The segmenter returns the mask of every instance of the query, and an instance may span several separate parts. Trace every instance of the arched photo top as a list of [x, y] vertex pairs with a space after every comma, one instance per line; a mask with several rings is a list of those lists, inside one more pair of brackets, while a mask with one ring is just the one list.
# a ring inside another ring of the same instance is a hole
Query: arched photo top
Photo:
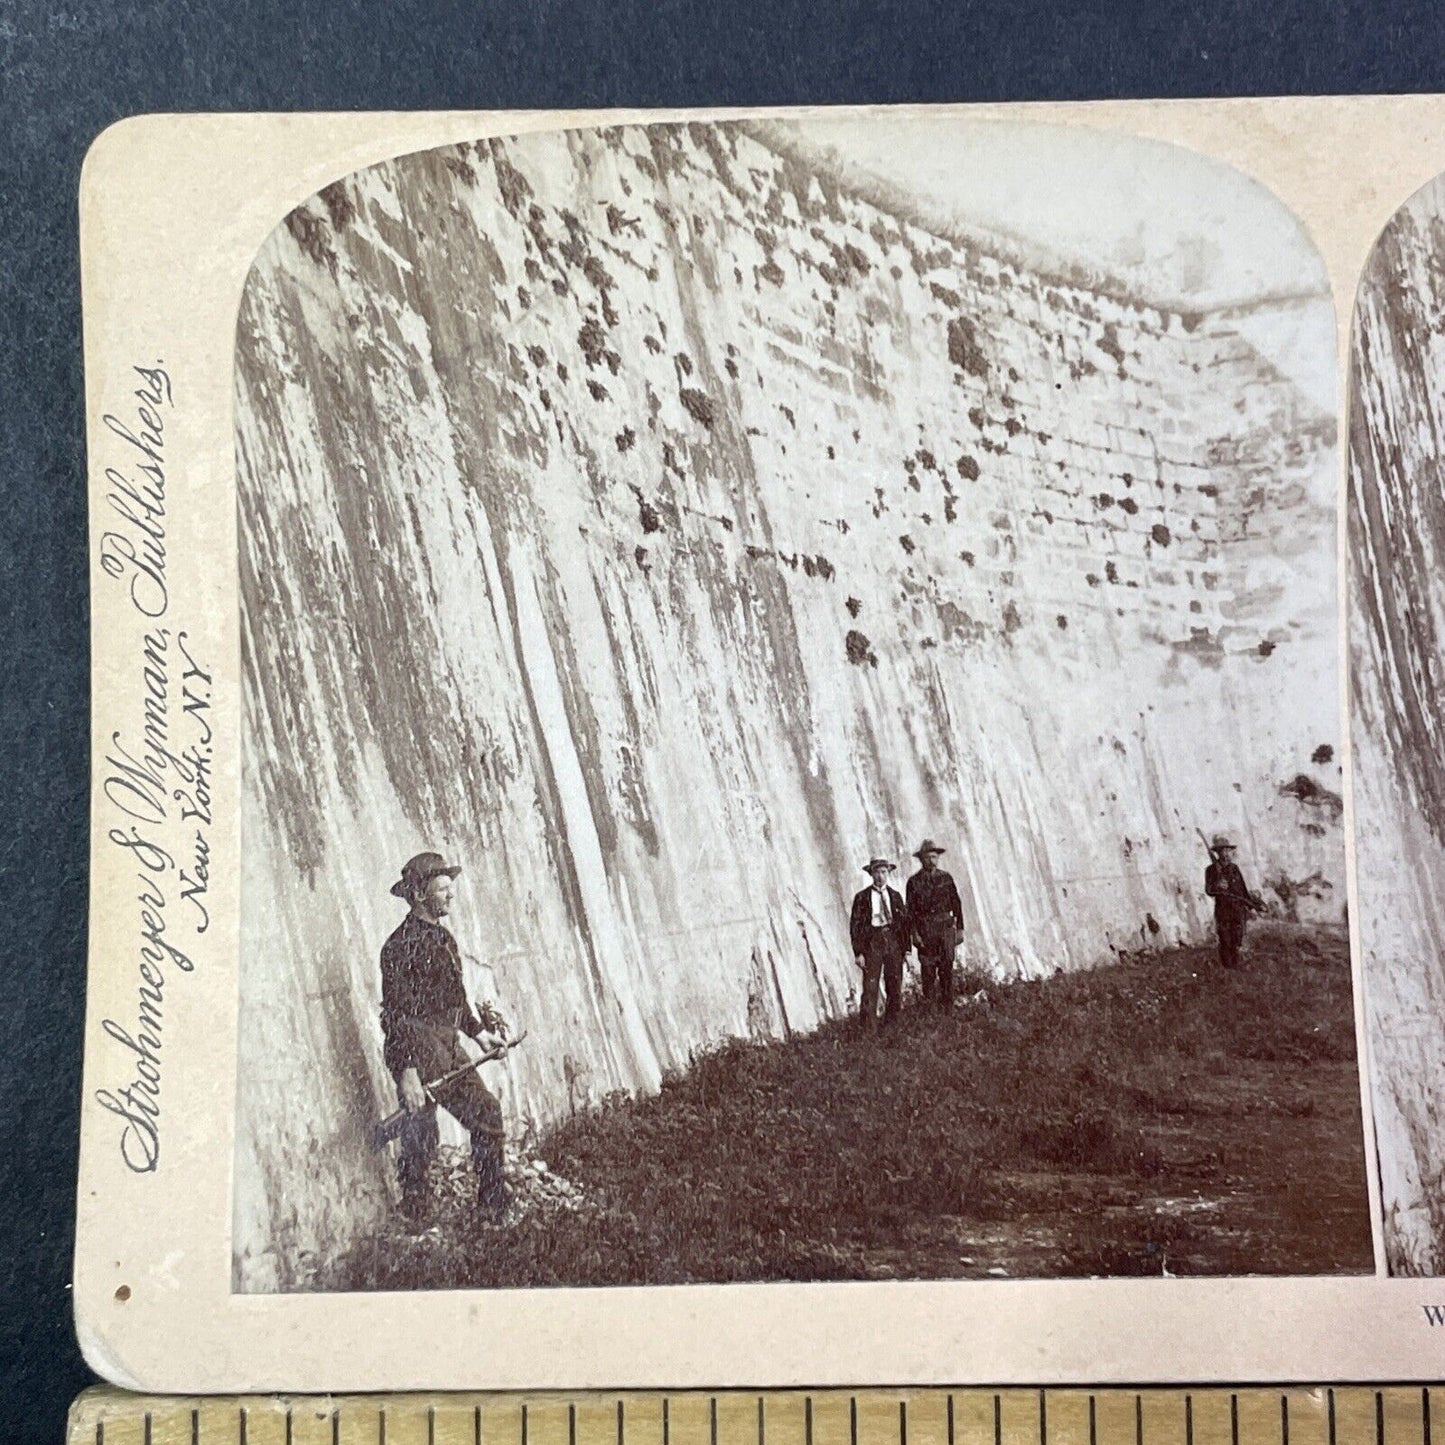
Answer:
[[804, 158], [831, 165], [848, 182], [905, 208], [931, 229], [970, 232], [1013, 244], [1035, 270], [1053, 271], [1094, 289], [1124, 288], [1142, 300], [1181, 312], [1206, 311], [1251, 304], [1266, 298], [1327, 294], [1326, 267], [1303, 223], [1267, 187], [1233, 166], [1170, 142], [1088, 127], [1028, 121], [917, 115], [905, 117], [755, 123], [752, 132]]
[[1399, 789], [1438, 840], [1445, 844], [1445, 786], [1439, 765], [1445, 734], [1440, 702], [1445, 698], [1445, 621], [1439, 599], [1440, 566], [1445, 559], [1445, 494], [1441, 485], [1441, 438], [1445, 433], [1445, 211], [1444, 174], [1413, 193], [1381, 231], [1362, 270], [1355, 301], [1351, 342], [1349, 533], [1355, 610], [1352, 623], [1354, 729], [1390, 751]]
[[[1337, 405], [1335, 353], [1322, 316], [1332, 306], [1326, 265], [1304, 223], [1265, 185], [1231, 164], [1168, 141], [1077, 125], [919, 113], [915, 114], [666, 122], [521, 133], [411, 152], [343, 175], [291, 211], [261, 249], [258, 262], [287, 236], [318, 264], [335, 264], [329, 233], [350, 223], [365, 177], [386, 176], [389, 190], [431, 174], [440, 183], [473, 184], [494, 155], [541, 158], [571, 137], [623, 149], [639, 141], [655, 152], [677, 137], [701, 143], [719, 161], [745, 136], [790, 162], [797, 217], [808, 209], [801, 197], [841, 189], [935, 235], [972, 243], [980, 253], [1132, 307], [1152, 308], [1190, 320], [1215, 312], [1300, 312], [1322, 303], [1315, 322], [1277, 342], [1266, 325], [1251, 336], [1322, 411], [1333, 414]], [[498, 204], [519, 216], [534, 171], [510, 170], [505, 160], [497, 169]], [[758, 177], [735, 165], [728, 170], [745, 187]]]

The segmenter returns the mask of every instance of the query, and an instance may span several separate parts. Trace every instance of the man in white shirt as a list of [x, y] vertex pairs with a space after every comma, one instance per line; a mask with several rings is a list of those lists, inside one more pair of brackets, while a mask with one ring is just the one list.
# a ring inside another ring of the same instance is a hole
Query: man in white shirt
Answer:
[[909, 940], [909, 928], [904, 900], [897, 890], [887, 884], [894, 867], [890, 861], [876, 857], [864, 866], [872, 880], [871, 885], [854, 896], [850, 920], [850, 936], [856, 964], [862, 972], [860, 1020], [865, 1029], [871, 1029], [876, 1022], [880, 980], [885, 994], [884, 1023], [890, 1022], [897, 1016], [901, 1002], [904, 959]]

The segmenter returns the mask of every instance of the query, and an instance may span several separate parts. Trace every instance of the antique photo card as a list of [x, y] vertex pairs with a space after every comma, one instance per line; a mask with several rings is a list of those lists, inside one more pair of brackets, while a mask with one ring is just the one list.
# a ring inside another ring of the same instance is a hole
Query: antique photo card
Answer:
[[[1398, 1032], [1376, 1039], [1369, 910], [1351, 906], [1355, 834], [1395, 838], [1385, 802], [1351, 798], [1343, 587], [1344, 345], [1360, 265], [1392, 211], [1445, 162], [1428, 99], [670, 115], [147, 118], [101, 138], [83, 192], [96, 598], [94, 939], [76, 1296], [86, 1353], [112, 1379], [178, 1389], [1378, 1376], [1433, 1358], [1431, 1300], [1399, 1268], [1399, 1171], [1429, 1106], [1397, 1123]], [[137, 185], [143, 163], [233, 206], [204, 242]], [[1399, 184], [1320, 162], [1320, 145], [1363, 126], [1392, 137]]]

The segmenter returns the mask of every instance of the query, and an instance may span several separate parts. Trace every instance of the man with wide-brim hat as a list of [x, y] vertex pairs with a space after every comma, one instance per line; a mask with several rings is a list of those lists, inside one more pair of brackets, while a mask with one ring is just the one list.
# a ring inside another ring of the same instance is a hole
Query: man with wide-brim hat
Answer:
[[930, 838], [926, 838], [914, 853], [921, 866], [907, 881], [906, 903], [913, 945], [917, 953], [924, 999], [946, 1009], [952, 1007], [955, 954], [963, 927], [963, 914], [960, 897], [953, 877], [938, 865], [938, 859], [947, 850]]
[[904, 962], [909, 940], [907, 912], [903, 897], [887, 883], [895, 867], [892, 861], [876, 856], [863, 866], [873, 882], [854, 896], [850, 916], [850, 936], [856, 964], [862, 971], [860, 1021], [866, 1030], [876, 1025], [880, 981], [884, 989], [884, 1023], [895, 1020], [901, 1004]]
[[1234, 861], [1235, 844], [1226, 834], [1216, 832], [1209, 846], [1211, 858], [1205, 877], [1205, 891], [1214, 901], [1215, 923], [1220, 965], [1226, 969], [1240, 966], [1247, 918], [1250, 911], [1263, 911], [1263, 903], [1247, 887], [1242, 872]]
[[407, 1115], [399, 1136], [398, 1176], [404, 1213], [413, 1224], [423, 1224], [429, 1209], [428, 1169], [438, 1144], [436, 1109], [440, 1105], [467, 1130], [478, 1183], [478, 1206], [491, 1217], [500, 1217], [509, 1201], [503, 1173], [503, 1117], [499, 1102], [472, 1069], [429, 1096], [424, 1081], [438, 1079], [472, 1061], [460, 1040], [463, 1034], [474, 1039], [486, 1034], [505, 1036], [507, 1026], [489, 1003], [478, 1013], [466, 995], [459, 945], [442, 920], [450, 913], [456, 877], [462, 869], [437, 852], [426, 851], [409, 858], [389, 892], [407, 902], [409, 911], [381, 948], [382, 1018], [385, 1063], [397, 1082], [398, 1097]]

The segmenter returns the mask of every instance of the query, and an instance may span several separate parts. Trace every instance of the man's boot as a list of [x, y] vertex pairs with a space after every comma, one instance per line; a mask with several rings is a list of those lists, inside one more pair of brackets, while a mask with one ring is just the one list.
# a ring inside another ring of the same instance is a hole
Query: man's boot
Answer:
[[430, 1176], [428, 1155], [407, 1151], [402, 1153], [398, 1163], [398, 1183], [401, 1191], [400, 1218], [409, 1233], [422, 1233], [432, 1224], [435, 1211]]
[[474, 1140], [472, 1150], [478, 1185], [477, 1202], [479, 1212], [498, 1222], [504, 1216], [511, 1201], [511, 1193], [505, 1181], [503, 1153], [500, 1140], [484, 1139]]
[[423, 1188], [403, 1191], [400, 1207], [400, 1216], [408, 1233], [424, 1233], [431, 1226], [433, 1214], [432, 1200], [429, 1190]]
[[434, 1109], [426, 1109], [408, 1115], [403, 1121], [398, 1143], [397, 1180], [401, 1194], [401, 1217], [412, 1232], [421, 1232], [431, 1225], [434, 1211], [429, 1168], [438, 1143], [437, 1123]]

